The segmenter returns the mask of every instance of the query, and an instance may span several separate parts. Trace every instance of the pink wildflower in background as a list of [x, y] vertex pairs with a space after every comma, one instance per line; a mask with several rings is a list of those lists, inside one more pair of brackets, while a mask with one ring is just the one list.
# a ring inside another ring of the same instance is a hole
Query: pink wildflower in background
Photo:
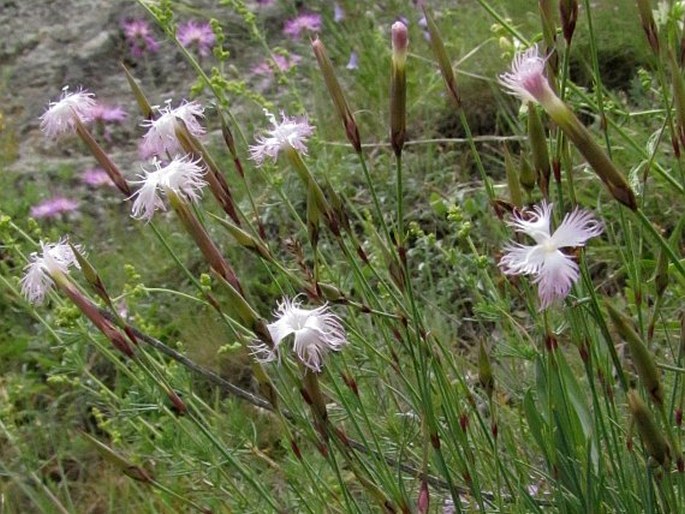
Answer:
[[131, 183], [142, 185], [132, 196], [135, 200], [132, 207], [132, 214], [134, 218], [150, 220], [157, 209], [165, 210], [161, 195], [169, 190], [188, 199], [193, 202], [199, 201], [202, 189], [207, 183], [201, 178], [205, 171], [203, 167], [199, 165], [199, 160], [193, 161], [189, 155], [174, 157], [171, 162], [163, 166], [158, 160], [153, 161], [154, 171], [148, 171], [143, 167], [143, 174], [138, 176], [142, 179]]
[[79, 204], [77, 201], [60, 196], [58, 196], [44, 200], [30, 208], [30, 217], [37, 219], [47, 219], [59, 217], [63, 214], [73, 212], [78, 210]]
[[301, 61], [301, 57], [299, 55], [291, 54], [287, 56], [277, 54], [273, 56], [272, 64], [269, 60], [266, 60], [257, 65], [252, 68], [252, 73], [259, 75], [272, 75], [274, 71], [273, 66], [275, 65], [280, 71], [285, 72], [295, 66]]
[[297, 39], [301, 37], [303, 32], [319, 32], [322, 27], [322, 19], [319, 14], [311, 13], [303, 13], [292, 19], [287, 21], [284, 26], [284, 34], [292, 38]]
[[184, 152], [176, 136], [177, 120], [181, 120], [192, 135], [199, 136], [205, 133], [197, 118], [203, 117], [204, 108], [198, 103], [183, 101], [179, 107], [172, 109], [171, 100], [167, 100], [165, 108], [156, 107], [160, 115], [156, 120], [144, 120], [141, 125], [148, 128], [139, 150], [144, 158], [156, 156], [165, 157], [167, 153], [173, 155]]
[[312, 309], [301, 309], [301, 302], [284, 298], [275, 311], [276, 321], [267, 326], [275, 347], [271, 350], [264, 345], [258, 345], [253, 348], [255, 356], [262, 362], [274, 361], [278, 356], [280, 346], [284, 339], [293, 334], [293, 349], [297, 356], [304, 365], [316, 372], [321, 372], [325, 356], [332, 351], [340, 351], [347, 342], [346, 334], [339, 317], [332, 313], [327, 305]]
[[536, 244], [531, 246], [517, 243], [508, 243], [504, 249], [505, 253], [498, 265], [506, 275], [534, 275], [534, 283], [538, 284], [538, 293], [542, 309], [549, 307], [554, 301], [566, 298], [573, 284], [579, 279], [579, 268], [575, 261], [569, 256], [561, 252], [560, 249], [584, 246], [587, 240], [602, 233], [602, 226], [589, 211], [577, 208], [566, 216], [553, 234], [550, 231], [552, 205], [545, 201], [522, 215], [515, 214], [510, 224], [515, 230], [533, 238]]
[[[54, 283], [52, 276], [58, 274], [67, 274], [70, 267], [80, 268], [73, 251], [65, 239], [61, 239], [56, 243], [41, 243], [41, 253], [35, 252], [30, 255], [28, 264], [24, 269], [24, 275], [20, 281], [21, 291], [28, 301], [34, 304], [41, 304]], [[77, 251], [81, 252], [81, 248], [77, 247]]]
[[80, 89], [74, 93], [69, 92], [69, 86], [65, 86], [62, 90], [61, 99], [55, 102], [50, 102], [47, 110], [40, 118], [41, 122], [40, 127], [47, 137], [51, 139], [55, 139], [65, 134], [74, 132], [76, 127], [74, 116], [77, 116], [84, 123], [91, 121], [93, 114], [93, 109], [96, 105], [93, 94], [85, 90]]
[[91, 168], [83, 171], [81, 177], [81, 181], [86, 185], [96, 188], [104, 186], [115, 186], [111, 179], [105, 170], [98, 168]]
[[132, 55], [137, 58], [141, 57], [146, 53], [155, 53], [159, 50], [160, 46], [153, 36], [152, 30], [148, 22], [143, 19], [131, 19], [122, 22], [122, 28], [126, 41], [128, 44]]
[[120, 106], [110, 105], [96, 102], [91, 111], [91, 120], [95, 122], [108, 123], [122, 123], [128, 116], [127, 112]]
[[281, 111], [281, 123], [277, 122], [275, 116], [265, 110], [265, 114], [272, 124], [273, 128], [267, 132], [267, 136], [257, 136], [256, 139], [257, 144], [249, 146], [250, 159], [254, 160], [258, 166], [261, 166], [266, 158], [271, 158], [275, 163], [280, 151], [291, 148], [303, 154], [307, 154], [306, 142], [313, 133], [314, 127], [309, 124], [306, 118], [302, 117], [298, 118], [288, 117]]
[[210, 23], [191, 20], [178, 26], [177, 37], [182, 46], [186, 48], [195, 48], [199, 55], [204, 56], [209, 55], [216, 40], [215, 36]]

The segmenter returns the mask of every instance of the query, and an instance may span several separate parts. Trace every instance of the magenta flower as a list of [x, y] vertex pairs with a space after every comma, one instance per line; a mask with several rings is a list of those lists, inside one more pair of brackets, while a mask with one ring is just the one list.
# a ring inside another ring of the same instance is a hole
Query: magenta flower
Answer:
[[111, 179], [105, 170], [98, 168], [91, 168], [83, 171], [81, 175], [81, 180], [85, 185], [96, 188], [103, 186], [115, 186]]
[[550, 232], [552, 205], [544, 201], [526, 213], [526, 217], [516, 214], [509, 224], [518, 232], [523, 232], [535, 240], [535, 245], [529, 246], [516, 243], [508, 243], [504, 249], [505, 253], [498, 265], [506, 275], [534, 275], [534, 283], [538, 283], [538, 293], [542, 309], [549, 307], [554, 301], [565, 298], [573, 285], [579, 278], [579, 268], [575, 261], [569, 256], [561, 252], [560, 249], [584, 246], [587, 240], [602, 233], [602, 226], [589, 211], [577, 208], [566, 216], [552, 235]]
[[314, 129], [304, 117], [298, 118], [288, 117], [281, 111], [281, 123], [277, 122], [275, 116], [265, 110], [266, 117], [272, 122], [273, 129], [267, 131], [268, 137], [260, 136], [256, 137], [257, 144], [249, 146], [250, 159], [254, 160], [259, 167], [268, 156], [276, 163], [280, 150], [292, 149], [306, 155], [307, 153], [307, 148], [305, 144], [312, 134]]
[[195, 21], [191, 20], [178, 26], [177, 34], [177, 38], [183, 47], [188, 48], [195, 48], [200, 56], [205, 56], [209, 55], [216, 40], [215, 35], [210, 24], [206, 22]]
[[149, 172], [143, 168], [143, 174], [138, 176], [142, 179], [131, 183], [142, 185], [132, 196], [135, 200], [132, 207], [132, 214], [134, 218], [150, 220], [157, 209], [165, 210], [161, 195], [171, 191], [193, 202], [199, 201], [202, 189], [207, 183], [201, 178], [205, 171], [203, 167], [199, 165], [199, 159], [194, 162], [188, 154], [184, 156], [177, 156], [164, 166], [157, 160], [153, 160], [154, 170]]
[[293, 54], [286, 56], [275, 54], [272, 60], [265, 60], [252, 68], [252, 73], [259, 75], [272, 75], [274, 71], [274, 65], [281, 71], [284, 72], [295, 66], [301, 61], [301, 56]]
[[159, 50], [160, 46], [153, 36], [152, 30], [148, 22], [143, 19], [131, 19], [122, 22], [122, 28], [126, 41], [129, 45], [132, 55], [137, 58], [141, 57], [146, 53], [155, 53]]
[[283, 32], [286, 35], [294, 39], [300, 38], [303, 32], [317, 32], [321, 30], [322, 24], [322, 19], [319, 14], [311, 13], [303, 13], [290, 20], [286, 21]]
[[91, 120], [96, 122], [107, 123], [122, 123], [128, 116], [127, 112], [120, 106], [114, 106], [96, 102], [91, 111]]
[[[67, 274], [70, 267], [80, 268], [77, 260], [72, 249], [64, 238], [55, 243], [41, 243], [41, 253], [35, 252], [30, 255], [29, 262], [24, 269], [24, 275], [20, 281], [21, 291], [28, 301], [34, 304], [41, 304], [54, 283], [52, 276]], [[81, 252], [81, 248], [77, 246], [77, 251]]]
[[177, 120], [181, 120], [192, 135], [197, 136], [203, 135], [205, 131], [196, 118], [203, 117], [204, 108], [198, 103], [183, 101], [179, 107], [171, 108], [171, 100], [167, 100], [166, 106], [162, 108], [156, 107], [160, 115], [156, 120], [144, 120], [141, 125], [148, 128], [140, 147], [141, 154], [145, 158], [156, 156], [164, 158], [166, 154], [173, 155], [184, 152], [176, 136]]
[[499, 76], [499, 80], [502, 86], [511, 94], [518, 97], [524, 102], [544, 103], [552, 98], [557, 98], [544, 74], [546, 63], [546, 59], [540, 56], [537, 46], [533, 46], [524, 52], [520, 52], [516, 54], [512, 63], [510, 71]]
[[347, 342], [346, 334], [339, 317], [331, 312], [327, 305], [310, 310], [301, 308], [301, 302], [285, 298], [279, 304], [275, 313], [277, 320], [267, 326], [274, 344], [273, 349], [269, 349], [266, 345], [257, 345], [253, 347], [254, 354], [260, 362], [267, 362], [275, 360], [278, 356], [280, 346], [284, 339], [293, 334], [293, 350], [302, 363], [315, 372], [321, 372], [325, 355], [332, 351], [340, 351]]
[[358, 69], [359, 65], [358, 64], [358, 56], [356, 52], [352, 51], [350, 54], [349, 60], [346, 66], [346, 69], [350, 70], [354, 70]]
[[30, 208], [30, 217], [37, 219], [44, 219], [57, 218], [63, 214], [73, 212], [77, 210], [79, 206], [78, 202], [65, 197], [57, 196], [43, 201]]
[[95, 105], [94, 95], [88, 91], [79, 89], [76, 93], [69, 92], [69, 86], [65, 86], [62, 90], [60, 100], [56, 102], [50, 102], [47, 110], [40, 118], [41, 122], [40, 127], [47, 137], [51, 139], [55, 139], [67, 133], [74, 133], [76, 128], [75, 115], [84, 123], [87, 123], [92, 119], [93, 111]]

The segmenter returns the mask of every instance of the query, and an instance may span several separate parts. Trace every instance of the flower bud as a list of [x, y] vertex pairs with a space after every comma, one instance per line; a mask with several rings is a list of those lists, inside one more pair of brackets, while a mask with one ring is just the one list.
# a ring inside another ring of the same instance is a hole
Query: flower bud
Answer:
[[514, 162], [506, 144], [503, 148], [505, 169], [511, 203], [519, 209], [523, 207], [523, 201], [521, 187], [518, 176], [516, 171]]
[[562, 29], [567, 45], [570, 45], [575, 28], [578, 16], [578, 4], [577, 0], [560, 0], [559, 7]]
[[623, 340], [627, 343], [633, 363], [637, 369], [639, 377], [655, 403], [661, 405], [663, 401], [664, 392], [659, 371], [655, 363], [653, 356], [639, 336], [632, 327], [629, 319], [611, 304], [607, 302], [607, 310], [616, 330]]
[[658, 33], [655, 21], [653, 17], [651, 2], [651, 0], [637, 0], [637, 5], [643, 29], [646, 35], [648, 41], [654, 53], [658, 56], [660, 47]]
[[547, 141], [544, 128], [539, 115], [535, 106], [532, 102], [528, 102], [528, 134], [532, 152], [533, 160], [533, 164], [538, 180], [539, 186], [545, 197], [547, 198], [549, 181], [551, 175], [551, 171], [547, 146]]
[[261, 257], [269, 261], [273, 261], [273, 257], [265, 244], [258, 239], [232, 223], [228, 220], [217, 216], [211, 213], [207, 213], [213, 218], [217, 220], [234, 238], [238, 244], [254, 252]]
[[641, 438], [649, 456], [665, 468], [668, 468], [670, 464], [670, 448], [665, 438], [661, 432], [654, 419], [653, 413], [648, 409], [635, 390], [630, 390], [628, 393], [628, 405]]
[[336, 76], [333, 66], [320, 39], [317, 37], [311, 44], [328, 90], [337, 112], [343, 123], [346, 133], [348, 139], [357, 153], [361, 153], [361, 143], [357, 125], [351, 110], [346, 100]]
[[523, 153], [521, 151], [520, 158], [520, 167], [519, 182], [524, 189], [529, 193], [533, 190], [537, 181], [537, 174], [535, 170], [531, 167], [530, 163]]
[[144, 118], [149, 119], [153, 119], [153, 110], [142, 89], [130, 72], [126, 66], [122, 64], [123, 69], [128, 83]]
[[398, 21], [392, 25], [392, 61], [391, 80], [390, 103], [390, 136], [391, 144], [396, 156], [400, 156], [405, 142], [406, 124], [406, 78], [405, 69], [408, 41], [407, 27], [402, 22]]
[[449, 95], [455, 103], [457, 107], [461, 107], [461, 99], [459, 94], [453, 69], [438, 28], [427, 9], [423, 6], [423, 11], [426, 21], [426, 27], [430, 36], [429, 41], [434, 55], [437, 61]]

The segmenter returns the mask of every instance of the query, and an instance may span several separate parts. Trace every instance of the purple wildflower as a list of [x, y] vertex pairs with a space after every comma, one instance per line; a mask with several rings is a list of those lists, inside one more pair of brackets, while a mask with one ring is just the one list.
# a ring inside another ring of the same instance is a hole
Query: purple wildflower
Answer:
[[206, 22], [201, 22], [192, 20], [179, 25], [177, 33], [177, 38], [181, 45], [186, 48], [195, 47], [199, 55], [204, 57], [210, 54], [212, 48], [216, 40], [215, 35], [210, 24]]
[[115, 186], [111, 179], [105, 170], [98, 168], [90, 168], [83, 171], [81, 175], [81, 179], [82, 183], [88, 186], [96, 188], [103, 186]]
[[358, 64], [358, 56], [356, 52], [352, 51], [350, 54], [349, 60], [346, 66], [346, 69], [350, 70], [354, 70], [358, 69], [359, 65]]
[[42, 219], [57, 218], [62, 214], [72, 212], [78, 210], [79, 202], [61, 196], [57, 196], [43, 201], [31, 207], [30, 212], [30, 217], [37, 219]]
[[303, 32], [317, 32], [321, 30], [322, 24], [322, 19], [320, 15], [315, 13], [303, 13], [290, 20], [286, 21], [283, 32], [286, 35], [294, 39], [300, 38]]
[[116, 106], [104, 104], [98, 102], [91, 108], [91, 117], [92, 121], [104, 123], [122, 123], [128, 116], [127, 112], [120, 106]]
[[285, 72], [298, 64], [302, 58], [298, 55], [293, 54], [286, 56], [275, 54], [272, 60], [265, 60], [252, 68], [252, 73], [259, 75], [272, 75], [274, 71], [274, 64], [280, 71]]
[[137, 58], [141, 57], [146, 53], [155, 53], [159, 50], [160, 46], [153, 36], [151, 27], [147, 21], [143, 19], [131, 19], [122, 22], [122, 28], [126, 40], [129, 45], [132, 55]]
[[333, 19], [335, 23], [341, 23], [345, 18], [345, 14], [344, 10], [341, 5], [337, 2], [335, 2], [334, 5], [334, 15]]
[[65, 86], [62, 90], [62, 94], [60, 100], [56, 102], [50, 102], [47, 110], [41, 117], [40, 129], [45, 133], [48, 138], [55, 139], [67, 133], [73, 133], [76, 127], [75, 118], [76, 115], [83, 123], [89, 122], [92, 118], [92, 112], [95, 105], [94, 95], [88, 91], [79, 89], [76, 93], [69, 92], [69, 86]]

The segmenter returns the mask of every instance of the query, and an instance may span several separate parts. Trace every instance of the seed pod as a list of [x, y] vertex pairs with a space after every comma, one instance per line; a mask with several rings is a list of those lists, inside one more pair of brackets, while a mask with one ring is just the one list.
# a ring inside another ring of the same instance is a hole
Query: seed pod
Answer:
[[670, 465], [670, 448], [666, 440], [656, 422], [652, 413], [641, 399], [635, 389], [628, 391], [628, 403], [632, 416], [646, 450], [651, 458], [665, 468], [668, 469]]

